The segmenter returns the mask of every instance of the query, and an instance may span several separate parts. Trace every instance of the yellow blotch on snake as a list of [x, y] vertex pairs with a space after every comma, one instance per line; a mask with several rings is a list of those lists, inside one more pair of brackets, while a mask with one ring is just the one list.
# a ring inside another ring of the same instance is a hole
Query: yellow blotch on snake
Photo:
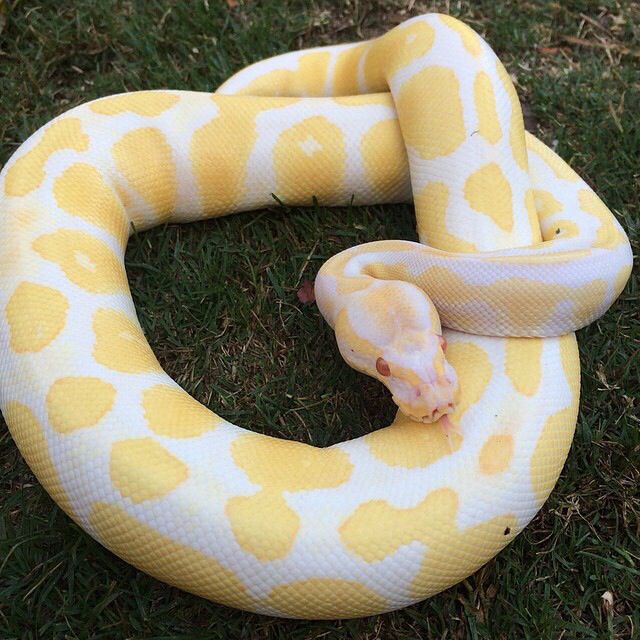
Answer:
[[[401, 327], [419, 325], [421, 321], [420, 312], [413, 304], [414, 299], [411, 295], [407, 296], [404, 290], [398, 288], [394, 282], [385, 281], [380, 276], [386, 272], [387, 277], [398, 274], [398, 279], [409, 281], [403, 276], [406, 271], [406, 265], [389, 265], [382, 262], [368, 264], [367, 273], [374, 278], [378, 278], [383, 281], [371, 288], [370, 292], [358, 300], [357, 304], [364, 317], [375, 319], [377, 332], [385, 338], [380, 338], [383, 344], [394, 339]], [[402, 309], [402, 313], [395, 314], [381, 313], [389, 300], [393, 300], [398, 309]], [[353, 328], [354, 334], [351, 339], [355, 342], [348, 341], [353, 345], [361, 341], [363, 350], [367, 351], [363, 344], [369, 342], [361, 337], [358, 341], [357, 325]], [[439, 316], [433, 329], [440, 330]], [[381, 349], [371, 342], [373, 353]], [[396, 344], [402, 344], [399, 337]], [[430, 318], [435, 317], [430, 313]]]
[[546, 421], [541, 431], [529, 464], [532, 487], [538, 505], [542, 505], [553, 488], [567, 456], [574, 434], [579, 403], [580, 383], [580, 366], [575, 334], [571, 333], [557, 339], [559, 355], [565, 378], [571, 392], [571, 399], [569, 405], [563, 409], [551, 415]]
[[474, 98], [476, 110], [478, 118], [478, 133], [490, 143], [493, 144], [497, 143], [502, 137], [502, 132], [496, 106], [496, 101], [491, 80], [483, 70], [476, 75], [474, 82]]
[[456, 451], [460, 448], [462, 441], [462, 434], [452, 430], [448, 435], [441, 424], [424, 424], [415, 422], [399, 411], [395, 420], [389, 427], [377, 430], [365, 436], [365, 440], [372, 454], [381, 461], [390, 466], [396, 466], [410, 469], [423, 468]]
[[479, 346], [471, 342], [459, 341], [451, 341], [447, 347], [446, 356], [448, 361], [454, 369], [458, 378], [461, 390], [460, 399], [454, 411], [449, 417], [454, 424], [459, 424], [465, 412], [474, 404], [480, 400], [491, 379], [492, 373], [491, 361], [486, 351]]
[[[513, 538], [516, 520], [514, 515], [506, 514], [492, 518], [480, 524], [461, 529], [456, 524], [459, 501], [457, 493], [449, 487], [432, 491], [414, 507], [404, 508], [396, 507], [384, 500], [370, 500], [360, 505], [341, 525], [339, 531], [342, 542], [350, 551], [369, 563], [381, 561], [402, 547], [413, 542], [422, 542], [426, 547], [425, 555], [411, 586], [412, 593], [423, 598], [440, 591], [471, 573]], [[451, 548], [457, 549], [458, 559], [454, 566], [451, 562]]]
[[128, 291], [128, 283], [122, 260], [102, 241], [84, 232], [64, 229], [38, 237], [33, 243], [34, 250], [47, 260], [54, 262], [60, 266], [69, 280], [78, 286], [92, 293], [104, 294]]
[[593, 246], [600, 247], [614, 247], [626, 241], [625, 237], [612, 222], [610, 211], [598, 196], [594, 192], [589, 189], [583, 188], [578, 191], [578, 199], [581, 209], [590, 215], [594, 216], [599, 221], [600, 225], [596, 233], [596, 240]]
[[347, 454], [336, 448], [321, 449], [293, 441], [283, 440], [255, 434], [246, 434], [235, 439], [231, 445], [233, 458], [236, 464], [243, 469], [251, 482], [267, 487], [284, 491], [297, 491], [337, 487], [348, 480], [352, 471], [352, 465]]
[[152, 206], [157, 217], [162, 220], [169, 216], [175, 208], [177, 189], [176, 169], [172, 147], [160, 129], [150, 127], [146, 127], [131, 131], [125, 134], [113, 145], [112, 154], [117, 168], [131, 186]]
[[271, 561], [287, 556], [294, 542], [301, 523], [296, 512], [289, 507], [286, 501], [279, 491], [269, 490], [263, 490], [253, 495], [232, 497], [227, 503], [225, 511], [237, 542], [243, 549], [262, 561]]
[[212, 100], [219, 109], [218, 115], [209, 122], [198, 129], [193, 135], [189, 151], [191, 163], [198, 187], [204, 215], [212, 216], [224, 213], [241, 200], [243, 186], [245, 178], [247, 160], [256, 140], [255, 119], [261, 109], [267, 109], [275, 100], [249, 101], [239, 106], [237, 101], [231, 103], [222, 96], [213, 96]]
[[110, 475], [112, 483], [122, 496], [131, 500], [135, 503], [139, 503], [164, 496], [186, 480], [189, 474], [189, 467], [173, 455], [152, 438], [134, 438], [114, 442], [111, 449], [110, 464]]
[[94, 167], [88, 164], [80, 163], [75, 163], [65, 170], [54, 182], [53, 190], [58, 206], [72, 215], [77, 216], [105, 230], [117, 238], [122, 248], [126, 245], [128, 234], [128, 222], [123, 204], [117, 193], [109, 186], [100, 172]]
[[551, 224], [543, 224], [543, 230], [542, 237], [544, 241], [548, 241], [558, 238], [568, 239], [566, 238], [576, 237], [580, 234], [580, 230], [577, 224], [570, 220], [566, 220], [560, 219], [561, 220], [556, 220]]
[[604, 304], [607, 298], [608, 284], [606, 280], [602, 279], [595, 279], [590, 282], [577, 289], [566, 297], [571, 297], [574, 304], [573, 311], [573, 315], [575, 320], [581, 319], [586, 317], [586, 310], [591, 309], [593, 305], [593, 300], [598, 300], [600, 306]]
[[105, 546], [124, 560], [158, 579], [199, 596], [230, 606], [250, 609], [255, 603], [244, 584], [236, 574], [211, 557], [180, 543], [132, 517], [121, 507], [102, 502], [93, 502], [89, 520], [99, 539]]
[[161, 371], [161, 367], [148, 344], [139, 326], [125, 314], [113, 309], [103, 308], [96, 311], [93, 318], [93, 328], [95, 336], [95, 341], [93, 349], [93, 356], [97, 362], [110, 369], [125, 373], [141, 373]]
[[555, 483], [565, 461], [575, 429], [577, 413], [577, 407], [572, 406], [555, 413], [546, 420], [530, 462], [531, 480], [534, 494], [538, 505], [542, 505], [547, 498]]
[[[466, 135], [459, 83], [455, 72], [449, 68], [438, 66], [429, 66], [415, 74], [403, 84], [396, 102], [405, 144], [414, 149], [423, 159], [431, 159], [452, 153], [464, 142]], [[425, 119], [425, 113], [431, 114]], [[432, 87], [438, 87], [437, 92]], [[441, 125], [446, 121], [446, 126]]]
[[37, 188], [45, 178], [44, 166], [51, 155], [57, 151], [69, 149], [81, 152], [87, 150], [89, 145], [89, 137], [82, 132], [81, 121], [77, 118], [68, 117], [57, 121], [46, 128], [41, 138], [33, 148], [15, 161], [6, 172], [5, 179], [5, 194], [9, 196], [23, 196]]
[[366, 177], [371, 192], [392, 193], [405, 183], [406, 175], [406, 168], [408, 164], [406, 151], [399, 128], [398, 121], [394, 119], [386, 119], [378, 122], [369, 128], [362, 138], [360, 145], [360, 149]]
[[490, 475], [496, 474], [505, 471], [511, 462], [513, 455], [514, 444], [513, 437], [507, 434], [490, 436], [484, 444], [480, 452], [479, 465], [480, 470], [483, 474]]
[[530, 243], [535, 244], [539, 242], [543, 239], [543, 235], [541, 233], [541, 225], [536, 206], [534, 189], [528, 189], [525, 193], [525, 207], [529, 224], [530, 232]]
[[565, 379], [572, 392], [572, 402], [575, 406], [577, 410], [579, 400], [580, 388], [580, 364], [578, 354], [577, 341], [574, 333], [570, 333], [558, 338], [558, 346], [561, 364], [565, 377]]
[[73, 519], [77, 520], [72, 504], [62, 484], [55, 465], [49, 453], [49, 446], [42, 425], [28, 407], [18, 402], [10, 401], [3, 407], [3, 414], [12, 436], [18, 447], [21, 454], [45, 490], [58, 505]]
[[511, 186], [498, 164], [494, 163], [487, 163], [468, 177], [464, 186], [464, 194], [465, 198], [473, 209], [486, 215], [501, 229], [508, 232], [513, 229], [513, 207]]
[[536, 210], [541, 221], [542, 220], [562, 210], [563, 206], [550, 192], [542, 189], [533, 189]]
[[528, 148], [539, 156], [556, 176], [558, 178], [571, 182], [578, 182], [581, 178], [566, 162], [551, 149], [536, 137], [529, 133], [525, 132], [526, 141]]
[[122, 204], [126, 211], [130, 211], [133, 205], [133, 201], [130, 190], [127, 189], [124, 184], [120, 182], [115, 182], [114, 187], [115, 191]]
[[180, 388], [162, 384], [158, 384], [146, 389], [143, 393], [142, 403], [147, 424], [156, 434], [176, 438], [187, 438], [196, 437], [216, 427], [220, 421], [219, 417]]
[[273, 149], [273, 161], [276, 177], [277, 195], [290, 204], [309, 204], [313, 195], [321, 200], [335, 196], [342, 184], [346, 167], [346, 156], [344, 135], [339, 127], [322, 116], [312, 116], [294, 125], [281, 133]]
[[458, 33], [466, 50], [475, 57], [479, 56], [482, 50], [480, 37], [469, 26], [457, 19], [448, 15], [440, 15], [439, 18], [444, 24]]
[[369, 48], [369, 44], [360, 44], [346, 49], [337, 55], [333, 71], [333, 96], [351, 96], [359, 93], [358, 72], [359, 65], [363, 55]]
[[67, 299], [61, 292], [53, 288], [28, 282], [21, 282], [8, 301], [5, 311], [10, 331], [10, 346], [14, 352], [20, 353], [40, 351], [53, 341], [65, 326], [67, 313], [69, 306]]
[[629, 278], [633, 265], [630, 261], [630, 263], [621, 267], [616, 276], [613, 284], [614, 292], [616, 296], [620, 295], [624, 289]]
[[507, 338], [505, 342], [505, 373], [518, 393], [528, 396], [534, 395], [539, 388], [542, 376], [541, 360], [543, 347], [543, 339], [533, 338]]
[[170, 93], [159, 91], [142, 91], [123, 95], [117, 95], [97, 100], [89, 104], [90, 109], [95, 113], [110, 116], [130, 112], [141, 116], [154, 117], [159, 115], [173, 106], [180, 100], [179, 96]]
[[364, 63], [364, 76], [365, 84], [369, 93], [388, 90], [388, 83], [394, 73], [406, 66], [414, 60], [426, 54], [432, 47], [435, 37], [434, 28], [421, 20], [405, 27], [394, 29], [370, 43]]
[[265, 603], [274, 608], [281, 614], [296, 618], [301, 616], [312, 619], [322, 619], [348, 617], [357, 617], [369, 615], [373, 612], [387, 609], [389, 605], [383, 597], [363, 584], [354, 580], [323, 578], [310, 578], [291, 582], [273, 587], [269, 593]]
[[521, 107], [517, 93], [512, 81], [504, 65], [497, 59], [496, 64], [497, 73], [502, 83], [511, 105], [510, 113], [509, 134], [509, 139], [513, 157], [519, 166], [524, 171], [528, 171], [528, 163], [527, 146], [523, 121], [523, 116]]
[[449, 232], [447, 228], [446, 219], [449, 191], [447, 185], [441, 182], [429, 182], [415, 198], [415, 206], [417, 222], [417, 230], [421, 243], [455, 252], [474, 252], [476, 249], [475, 245]]
[[326, 52], [309, 52], [301, 55], [298, 59], [298, 66], [297, 70], [276, 69], [266, 73], [255, 79], [246, 88], [233, 92], [238, 95], [245, 94], [255, 96], [316, 96], [323, 95], [331, 53]]
[[116, 390], [111, 384], [95, 377], [70, 377], [58, 378], [51, 386], [47, 394], [46, 403], [49, 422], [55, 431], [64, 434], [71, 433], [79, 429], [94, 426], [112, 409], [116, 395]]

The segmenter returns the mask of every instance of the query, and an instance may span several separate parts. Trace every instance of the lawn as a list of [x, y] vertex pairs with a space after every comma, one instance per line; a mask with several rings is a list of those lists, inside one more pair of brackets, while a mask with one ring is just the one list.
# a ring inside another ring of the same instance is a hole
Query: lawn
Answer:
[[[506, 550], [472, 577], [430, 600], [394, 613], [353, 621], [301, 622], [274, 619], [227, 609], [164, 585], [120, 561], [85, 534], [58, 509], [34, 479], [0, 420], [0, 639], [177, 638], [397, 639], [406, 638], [631, 638], [640, 635], [640, 454], [640, 356], [639, 281], [636, 273], [612, 311], [578, 335], [582, 368], [582, 398], [575, 440], [559, 482], [540, 514]], [[435, 9], [459, 16], [486, 37], [508, 67], [526, 107], [528, 127], [554, 148], [590, 182], [625, 226], [637, 255], [640, 232], [638, 155], [640, 147], [640, 5], [612, 0], [433, 2], [352, 0], [345, 2], [286, 0], [247, 1], [77, 0], [73, 3], [0, 1], [0, 168], [28, 135], [55, 116], [80, 102], [121, 91], [164, 87], [210, 91], [245, 64], [286, 50], [373, 37], [412, 15]], [[391, 421], [395, 409], [383, 388], [352, 371], [339, 359], [332, 335], [314, 305], [300, 305], [296, 293], [304, 280], [312, 280], [323, 260], [347, 246], [380, 238], [416, 239], [411, 206], [288, 209], [275, 204], [271, 209], [197, 224], [159, 228], [131, 238], [127, 254], [129, 280], [143, 327], [164, 368], [190, 393], [231, 421], [263, 432], [323, 446], [360, 435]], [[611, 593], [612, 606], [601, 596]]]

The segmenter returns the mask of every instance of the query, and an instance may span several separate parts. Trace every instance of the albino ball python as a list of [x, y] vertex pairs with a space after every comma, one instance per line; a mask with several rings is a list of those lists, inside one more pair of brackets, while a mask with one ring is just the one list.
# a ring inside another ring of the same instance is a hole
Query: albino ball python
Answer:
[[[411, 19], [376, 40], [285, 54], [246, 68], [212, 94], [180, 91], [150, 91], [111, 96], [74, 108], [50, 122], [23, 144], [0, 174], [0, 407], [20, 451], [49, 494], [84, 530], [121, 557], [159, 579], [223, 604], [274, 615], [307, 618], [357, 617], [391, 610], [430, 596], [466, 577], [498, 552], [529, 522], [553, 488], [572, 440], [579, 398], [579, 363], [573, 331], [603, 314], [623, 289], [631, 268], [630, 244], [617, 221], [589, 187], [545, 145], [524, 131], [520, 105], [508, 74], [487, 44], [471, 29], [451, 17], [433, 14]], [[385, 382], [401, 410], [392, 426], [325, 449], [251, 433], [227, 422], [193, 399], [163, 372], [138, 325], [122, 257], [129, 233], [169, 221], [182, 222], [265, 207], [273, 193], [290, 205], [307, 205], [315, 195], [324, 206], [415, 201], [420, 242], [384, 241], [357, 246], [328, 260], [317, 277], [318, 307], [335, 329], [340, 349], [349, 364]]]

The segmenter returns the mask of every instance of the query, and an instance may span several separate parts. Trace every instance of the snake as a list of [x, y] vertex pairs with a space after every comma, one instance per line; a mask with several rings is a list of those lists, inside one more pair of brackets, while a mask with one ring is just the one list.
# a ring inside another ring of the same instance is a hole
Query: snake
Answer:
[[[400, 608], [430, 597], [469, 576], [513, 540], [543, 505], [558, 479], [573, 439], [579, 403], [580, 369], [575, 331], [603, 315], [621, 293], [631, 272], [632, 252], [623, 228], [589, 185], [547, 145], [525, 130], [520, 102], [511, 77], [489, 45], [470, 27], [448, 15], [428, 14], [409, 19], [376, 39], [281, 54], [245, 67], [212, 93], [160, 89], [111, 95], [71, 108], [45, 125], [18, 148], [0, 175], [0, 408], [18, 449], [45, 490], [83, 530], [120, 557], [155, 578], [221, 604], [273, 616], [327, 619], [367, 616]], [[195, 400], [161, 369], [137, 318], [123, 263], [128, 238], [151, 227], [257, 210], [273, 204], [273, 196], [290, 206], [337, 206], [413, 202], [419, 242], [384, 239], [352, 247], [328, 259], [318, 272], [314, 287], [318, 308], [335, 332], [338, 350], [349, 365], [385, 384], [398, 408], [394, 423], [324, 449], [242, 429]]]

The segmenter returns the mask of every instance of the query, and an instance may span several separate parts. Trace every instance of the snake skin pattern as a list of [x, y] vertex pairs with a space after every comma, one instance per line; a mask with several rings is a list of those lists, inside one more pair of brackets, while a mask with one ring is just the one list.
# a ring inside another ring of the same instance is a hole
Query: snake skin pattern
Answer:
[[[579, 362], [574, 331], [604, 313], [623, 289], [631, 269], [631, 247], [620, 225], [588, 185], [548, 147], [524, 131], [520, 105], [509, 75], [487, 44], [471, 29], [449, 16], [431, 14], [409, 20], [376, 40], [284, 54], [243, 69], [213, 94], [162, 90], [110, 96], [76, 107], [48, 123], [21, 146], [0, 175], [0, 407], [18, 448], [46, 491], [85, 531], [126, 561], [161, 580], [219, 603], [272, 615], [305, 618], [357, 617], [388, 611], [424, 599], [465, 578], [502, 549], [525, 527], [552, 491], [572, 441], [579, 400]], [[265, 207], [273, 193], [289, 205], [308, 205], [315, 195], [324, 206], [414, 201], [420, 242], [384, 241], [354, 247], [325, 263], [315, 286], [320, 310], [337, 331], [341, 349], [384, 357], [381, 381], [398, 368], [410, 368], [393, 326], [445, 334], [447, 363], [460, 385], [453, 412], [427, 425], [400, 411], [392, 426], [324, 449], [249, 432], [228, 422], [193, 399], [164, 373], [140, 329], [122, 261], [129, 234], [166, 222], [183, 222]], [[427, 292], [441, 316], [434, 316]]]

